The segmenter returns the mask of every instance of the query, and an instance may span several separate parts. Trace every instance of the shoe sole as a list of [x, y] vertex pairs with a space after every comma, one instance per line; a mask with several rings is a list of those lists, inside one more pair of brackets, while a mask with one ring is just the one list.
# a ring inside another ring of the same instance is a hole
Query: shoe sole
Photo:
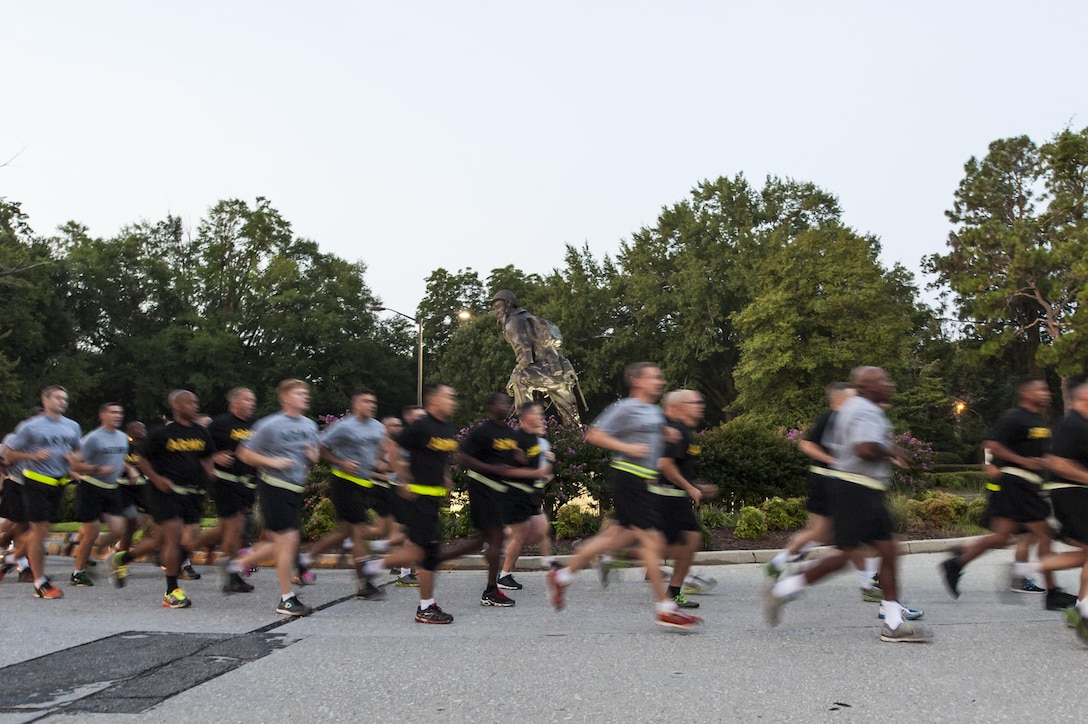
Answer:
[[[917, 613], [908, 615], [905, 611], [902, 617], [904, 621], [911, 621], [920, 620], [925, 615], [922, 613]], [[885, 619], [885, 614], [878, 614], [878, 619], [883, 620]]]
[[436, 621], [418, 617], [416, 617], [415, 620], [416, 622], [425, 624], [440, 625], [450, 624], [454, 621], [452, 619], [448, 620]]
[[929, 639], [925, 637], [911, 637], [903, 638], [887, 637], [882, 634], [879, 639], [883, 642], [908, 643], [928, 643]]
[[496, 602], [486, 599], [480, 599], [481, 606], [498, 607], [513, 607], [516, 603], [512, 601], [508, 602]]
[[304, 617], [309, 615], [313, 612], [311, 610], [303, 612], [282, 610], [277, 607], [276, 613], [281, 615], [285, 615], [293, 617]]
[[174, 609], [181, 609], [191, 607], [191, 603], [179, 604], [171, 604], [163, 601], [162, 607]]
[[523, 586], [520, 585], [516, 586], [512, 586], [506, 585], [499, 583], [501, 584], [497, 584], [497, 587], [502, 590], [522, 590]]
[[660, 626], [676, 630], [687, 631], [695, 630], [701, 623], [696, 622], [684, 624], [674, 623], [657, 620], [654, 622]]

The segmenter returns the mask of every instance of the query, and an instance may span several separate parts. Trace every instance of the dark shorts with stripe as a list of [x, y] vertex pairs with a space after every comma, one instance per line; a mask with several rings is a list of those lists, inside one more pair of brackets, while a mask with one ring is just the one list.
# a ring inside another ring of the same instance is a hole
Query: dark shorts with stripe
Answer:
[[335, 508], [337, 521], [345, 522], [352, 525], [356, 525], [368, 522], [369, 518], [368, 514], [369, 504], [372, 488], [362, 486], [352, 481], [334, 475], [330, 480], [329, 497]]
[[1084, 545], [1088, 545], [1088, 486], [1080, 486], [1071, 488], [1059, 488], [1050, 491], [1050, 497], [1055, 516], [1061, 525], [1059, 536], [1062, 540], [1071, 541]]
[[258, 500], [265, 529], [278, 534], [300, 529], [303, 504], [301, 493], [270, 485], [262, 480], [258, 483]]
[[86, 482], [77, 483], [75, 494], [75, 520], [82, 523], [94, 522], [100, 520], [103, 515], [122, 516], [124, 512], [120, 490], [116, 488], [110, 489], [102, 488]]
[[201, 518], [204, 494], [195, 492], [191, 493], [163, 492], [149, 482], [146, 486], [147, 501], [154, 521], [159, 524], [174, 520], [179, 520], [186, 525], [198, 524]]
[[216, 478], [210, 487], [210, 494], [214, 502], [217, 517], [224, 519], [250, 511], [253, 507], [256, 497], [256, 488], [251, 488], [244, 483]]
[[17, 483], [6, 477], [3, 481], [3, 486], [0, 490], [0, 516], [14, 523], [26, 523], [23, 501], [23, 485]]
[[26, 479], [24, 483], [22, 500], [23, 504], [23, 510], [26, 522], [33, 523], [47, 522], [52, 523], [57, 521], [60, 507], [63, 497], [63, 486], [52, 486], [32, 480]]
[[423, 556], [419, 564], [423, 570], [435, 571], [439, 562], [439, 513], [446, 497], [419, 495], [414, 501], [403, 500], [399, 506], [400, 521], [405, 525], [408, 540], [423, 550]]
[[832, 506], [831, 491], [834, 478], [810, 471], [807, 480], [808, 494], [805, 504], [806, 510], [812, 514], [828, 517], [832, 516]]
[[482, 531], [500, 529], [505, 525], [508, 492], [500, 492], [477, 480], [470, 478], [468, 485], [470, 516], [473, 526], [478, 530]]
[[662, 530], [663, 524], [654, 495], [650, 493], [647, 486], [649, 481], [634, 474], [612, 468], [610, 473], [616, 523], [626, 528], [636, 528], [644, 530]]
[[151, 513], [147, 500], [147, 496], [146, 489], [150, 486], [150, 483], [137, 484], [122, 484], [118, 485], [119, 496], [121, 501], [122, 511], [122, 515], [131, 518], [136, 518], [140, 512]]
[[861, 485], [845, 481], [828, 478], [832, 492], [832, 515], [835, 533], [834, 537], [835, 547], [842, 549], [853, 549], [864, 543], [892, 540], [893, 523], [884, 501], [884, 492]]
[[388, 517], [394, 515], [397, 494], [394, 488], [388, 484], [384, 484], [380, 482], [375, 482], [374, 486], [370, 490], [370, 506], [378, 517]]
[[1000, 491], [991, 491], [984, 516], [985, 527], [990, 528], [989, 522], [996, 517], [1023, 523], [1046, 520], [1050, 513], [1050, 504], [1043, 498], [1040, 486], [1032, 482], [1011, 474], [1004, 474], [998, 481]]
[[504, 522], [508, 525], [516, 525], [526, 521], [539, 512], [540, 506], [534, 500], [536, 494], [511, 486], [507, 493], [504, 510]]
[[653, 496], [657, 501], [662, 523], [662, 531], [668, 545], [674, 545], [682, 542], [682, 536], [685, 531], [701, 531], [701, 527], [695, 516], [692, 499], [686, 495], [680, 496], [656, 495]]

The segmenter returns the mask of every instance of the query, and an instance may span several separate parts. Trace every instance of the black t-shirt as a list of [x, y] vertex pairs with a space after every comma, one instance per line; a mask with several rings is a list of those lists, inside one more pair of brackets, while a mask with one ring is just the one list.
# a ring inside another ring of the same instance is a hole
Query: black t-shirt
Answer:
[[409, 466], [412, 477], [416, 484], [430, 486], [445, 486], [445, 473], [449, 466], [450, 456], [457, 448], [454, 429], [448, 422], [440, 421], [428, 415], [424, 415], [405, 429], [397, 440], [398, 444], [409, 453]]
[[[677, 430], [681, 437], [680, 441], [673, 443], [666, 443], [663, 456], [674, 460], [681, 475], [689, 482], [695, 482], [695, 467], [701, 452], [701, 448], [695, 441], [695, 437], [690, 428], [680, 421], [668, 420], [667, 426]], [[663, 475], [659, 481], [664, 484], [673, 485]]]
[[516, 451], [519, 449], [518, 432], [507, 425], [487, 419], [473, 428], [466, 439], [461, 443], [461, 451], [485, 464], [518, 467]]
[[804, 439], [817, 445], [830, 455], [830, 451], [824, 443], [825, 439], [829, 440], [833, 419], [836, 412], [832, 410], [828, 410], [817, 418], [804, 437]]
[[[985, 439], [1000, 443], [1021, 457], [1042, 458], [1048, 451], [1051, 432], [1040, 414], [1018, 407], [1005, 412], [995, 426], [990, 430]], [[998, 467], [1017, 466], [994, 455], [994, 464]]]
[[206, 473], [201, 461], [215, 452], [215, 445], [207, 428], [196, 424], [188, 426], [172, 421], [152, 431], [147, 439], [144, 451], [144, 457], [156, 472], [172, 481], [177, 486], [203, 490], [208, 482]]
[[[1074, 461], [1085, 467], [1088, 467], [1088, 420], [1074, 410], [1066, 415], [1055, 429], [1050, 451], [1052, 455]], [[1061, 479], [1055, 475], [1055, 479]]]
[[[211, 435], [216, 451], [236, 451], [238, 444], [251, 438], [253, 434], [252, 427], [254, 420], [242, 420], [231, 413], [227, 412], [215, 417], [208, 427], [208, 431]], [[251, 477], [256, 473], [256, 469], [242, 462], [235, 457], [231, 465], [223, 467], [216, 464], [216, 468], [230, 474], [243, 477]]]

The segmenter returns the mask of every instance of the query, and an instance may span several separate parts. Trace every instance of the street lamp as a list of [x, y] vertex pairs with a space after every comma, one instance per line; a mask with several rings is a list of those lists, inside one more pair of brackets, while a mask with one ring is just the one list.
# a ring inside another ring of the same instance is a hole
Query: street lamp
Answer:
[[394, 309], [378, 305], [370, 306], [370, 311], [386, 311], [394, 313], [412, 321], [417, 325], [418, 331], [418, 356], [417, 379], [417, 405], [423, 407], [423, 316], [418, 316], [414, 317]]

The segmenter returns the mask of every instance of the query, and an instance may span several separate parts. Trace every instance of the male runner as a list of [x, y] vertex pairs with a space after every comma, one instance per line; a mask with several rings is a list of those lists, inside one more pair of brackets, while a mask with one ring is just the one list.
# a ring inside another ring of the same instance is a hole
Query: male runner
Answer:
[[513, 576], [513, 571], [524, 545], [540, 545], [541, 565], [545, 570], [552, 568], [555, 562], [551, 555], [551, 527], [543, 509], [544, 486], [553, 478], [552, 465], [555, 458], [544, 435], [546, 430], [542, 404], [535, 402], [525, 402], [518, 408], [519, 446], [525, 458], [525, 466], [537, 468], [539, 477], [532, 481], [510, 481], [510, 503], [507, 520], [510, 533], [503, 564], [497, 584], [500, 589], [519, 590], [524, 587]]
[[258, 497], [265, 524], [266, 538], [253, 546], [249, 553], [228, 563], [229, 573], [243, 574], [253, 565], [270, 555], [274, 556], [281, 596], [276, 612], [285, 616], [307, 616], [313, 611], [300, 600], [292, 587], [292, 577], [298, 556], [303, 496], [310, 468], [319, 460], [318, 425], [303, 415], [310, 408], [310, 388], [305, 381], [289, 378], [276, 386], [281, 412], [260, 419], [254, 426], [252, 438], [241, 442], [235, 453], [241, 461], [258, 468]]
[[[998, 482], [986, 485], [990, 492], [986, 513], [986, 526], [992, 533], [975, 539], [940, 564], [942, 577], [952, 597], [959, 598], [959, 580], [967, 564], [990, 549], [1005, 547], [1012, 535], [1025, 528], [1036, 540], [1040, 559], [1050, 554], [1053, 532], [1046, 521], [1051, 508], [1041, 494], [1045, 456], [1048, 451], [1051, 433], [1042, 416], [1050, 404], [1051, 394], [1045, 382], [1038, 379], [1025, 379], [1016, 386], [1017, 407], [1007, 411], [987, 435], [984, 446], [1003, 475]], [[1076, 597], [1056, 588], [1052, 571], [1043, 571], [1047, 590], [1045, 603], [1047, 610], [1062, 610], [1076, 603]]]
[[703, 620], [679, 610], [676, 603], [666, 593], [659, 566], [664, 545], [660, 515], [648, 486], [656, 483], [658, 476], [657, 466], [664, 450], [665, 417], [655, 404], [663, 392], [665, 380], [658, 365], [647, 362], [629, 364], [623, 374], [630, 396], [609, 406], [586, 432], [586, 441], [612, 452], [611, 475], [616, 523], [586, 541], [569, 560], [567, 567], [549, 571], [546, 576], [552, 606], [559, 611], [564, 607], [565, 589], [574, 581], [574, 574], [598, 554], [637, 542], [655, 600], [655, 621], [660, 625], [682, 629], [691, 629]]
[[886, 642], [921, 642], [929, 640], [928, 632], [905, 619], [902, 606], [898, 603], [897, 552], [892, 536], [893, 524], [884, 502], [884, 491], [890, 486], [891, 460], [906, 461], [906, 451], [892, 443], [892, 428], [882, 409], [892, 398], [894, 387], [886, 372], [878, 367], [858, 367], [851, 374], [851, 382], [859, 393], [841, 406], [832, 432], [831, 449], [835, 451], [831, 510], [835, 533], [835, 551], [824, 557], [802, 574], [790, 576], [776, 582], [770, 578], [766, 579], [763, 592], [764, 612], [771, 627], [778, 624], [783, 606], [802, 592], [806, 587], [839, 570], [849, 562], [861, 545], [868, 544], [875, 546], [881, 558], [880, 580], [884, 595], [880, 610], [885, 622], [879, 639]]
[[[76, 520], [82, 523], [74, 570], [70, 579], [71, 585], [82, 587], [95, 585], [85, 570], [94, 545], [108, 546], [122, 537], [125, 530], [125, 521], [117, 479], [126, 474], [125, 459], [129, 450], [128, 436], [119, 429], [125, 412], [119, 403], [104, 403], [99, 409], [100, 426], [82, 439], [83, 460], [89, 465], [94, 466], [94, 474], [88, 473], [82, 474], [76, 488]], [[106, 522], [110, 534], [99, 540], [100, 521]]]
[[[0, 503], [0, 516], [5, 520], [3, 534], [0, 540], [0, 550], [6, 550], [11, 544], [12, 550], [3, 554], [3, 558], [0, 562], [0, 581], [13, 569], [18, 569], [18, 582], [33, 582], [34, 577], [26, 554], [26, 535], [28, 527], [23, 500], [24, 482], [22, 472], [25, 462], [15, 462], [5, 465], [6, 471]], [[0, 456], [6, 459], [9, 445], [16, 433], [12, 432], [5, 436], [0, 446]], [[17, 426], [16, 431], [28, 420], [43, 414], [45, 409], [36, 405], [29, 411], [26, 419]]]
[[69, 400], [67, 391], [61, 386], [49, 386], [44, 389], [41, 397], [44, 414], [29, 419], [18, 428], [10, 442], [5, 457], [7, 464], [23, 463], [23, 511], [28, 523], [26, 538], [26, 553], [34, 576], [35, 596], [44, 599], [55, 599], [63, 597], [62, 591], [52, 586], [44, 572], [45, 554], [44, 541], [51, 523], [56, 521], [64, 487], [69, 481], [69, 475], [75, 463], [77, 472], [91, 469], [79, 465], [78, 453], [81, 446], [81, 431], [78, 424], [64, 416]]

